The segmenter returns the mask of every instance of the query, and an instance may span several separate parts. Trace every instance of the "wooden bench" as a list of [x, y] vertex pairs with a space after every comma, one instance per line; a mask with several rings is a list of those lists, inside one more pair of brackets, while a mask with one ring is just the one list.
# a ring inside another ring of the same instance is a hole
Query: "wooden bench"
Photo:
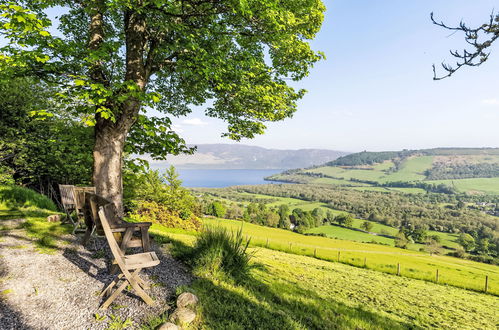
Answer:
[[[79, 226], [83, 223], [84, 217], [84, 210], [85, 198], [84, 194], [87, 192], [95, 193], [95, 187], [77, 187], [73, 185], [59, 185], [59, 189], [61, 198], [61, 203], [66, 214], [68, 222], [71, 222], [74, 227], [73, 232], [74, 235], [77, 231], [82, 231]], [[76, 220], [72, 216], [73, 212], [76, 213]]]
[[[127, 222], [118, 217], [116, 210], [114, 209], [115, 213], [112, 217], [108, 215], [107, 221], [108, 220], [110, 229], [124, 254], [127, 248], [137, 247], [141, 247], [144, 252], [151, 251], [150, 240], [148, 231], [152, 223], [148, 222], [133, 223]], [[109, 200], [93, 193], [85, 192], [85, 199], [84, 216], [87, 229], [81, 244], [85, 245], [93, 233], [103, 236], [105, 234], [102, 225], [99, 213], [99, 208], [107, 205], [111, 203]]]

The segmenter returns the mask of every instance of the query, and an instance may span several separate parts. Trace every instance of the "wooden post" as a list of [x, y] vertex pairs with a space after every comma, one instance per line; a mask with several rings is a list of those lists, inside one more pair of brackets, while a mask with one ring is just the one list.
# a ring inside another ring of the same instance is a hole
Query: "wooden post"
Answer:
[[266, 248], [268, 248], [269, 243], [269, 239], [267, 238], [266, 244]]
[[436, 283], [438, 283], [439, 279], [439, 271], [437, 268], [436, 273]]
[[292, 243], [289, 243], [289, 251], [291, 251], [291, 249]]
[[400, 276], [400, 263], [398, 263], [397, 266], [397, 275]]
[[366, 260], [366, 256], [364, 259], [364, 268], [366, 268], [366, 263], [367, 265]]
[[488, 275], [486, 275], [485, 279], [485, 283], [484, 292], [487, 293], [488, 289]]
[[314, 252], [314, 258], [318, 257], [317, 256], [317, 252], [316, 254], [317, 250], [315, 247]]
[[338, 251], [338, 254], [337, 261], [340, 262], [340, 251]]

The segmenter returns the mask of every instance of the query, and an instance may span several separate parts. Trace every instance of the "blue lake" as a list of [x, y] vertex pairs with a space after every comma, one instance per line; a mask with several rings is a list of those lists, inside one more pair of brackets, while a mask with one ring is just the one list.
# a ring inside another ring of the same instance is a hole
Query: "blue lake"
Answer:
[[282, 172], [284, 170], [278, 169], [262, 170], [240, 169], [177, 169], [184, 186], [187, 187], [205, 187], [212, 188], [225, 187], [237, 185], [249, 185], [271, 183], [267, 181], [264, 181], [264, 177], [270, 176], [270, 175]]

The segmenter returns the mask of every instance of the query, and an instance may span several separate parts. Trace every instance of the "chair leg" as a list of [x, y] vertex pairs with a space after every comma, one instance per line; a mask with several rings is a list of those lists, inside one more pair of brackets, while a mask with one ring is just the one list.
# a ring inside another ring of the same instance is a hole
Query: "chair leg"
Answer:
[[129, 282], [126, 279], [107, 299], [99, 308], [102, 309], [107, 309], [109, 306], [117, 297], [126, 287]]
[[132, 287], [136, 292], [143, 300], [146, 304], [151, 305], [154, 303], [154, 302], [150, 296], [143, 290], [139, 283], [139, 281], [143, 283], [143, 281], [138, 275], [141, 269], [136, 269], [132, 274], [132, 276], [128, 281]]
[[84, 246], [88, 243], [88, 241], [90, 238], [93, 232], [93, 228], [88, 228], [88, 226], [85, 232], [84, 236], [81, 243], [82, 243], [83, 247]]
[[104, 296], [109, 292], [112, 290], [112, 289], [119, 281], [123, 276], [123, 274], [120, 274], [116, 276], [115, 277], [111, 283], [101, 292], [99, 296]]
[[141, 238], [142, 242], [143, 252], [149, 252], [151, 251], [150, 242], [148, 231], [148, 228], [144, 227], [141, 227]]

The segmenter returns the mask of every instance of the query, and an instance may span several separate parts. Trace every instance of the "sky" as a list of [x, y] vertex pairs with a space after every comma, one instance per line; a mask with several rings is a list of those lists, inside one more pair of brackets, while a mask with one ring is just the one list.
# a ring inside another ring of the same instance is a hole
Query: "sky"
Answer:
[[[499, 10], [499, 0], [419, 0], [415, 1], [385, 0], [325, 0], [327, 9], [323, 26], [316, 39], [311, 42], [313, 49], [325, 52], [327, 58], [314, 66], [309, 76], [293, 86], [309, 91], [298, 104], [298, 109], [293, 118], [275, 123], [268, 123], [266, 133], [253, 139], [245, 139], [238, 143], [280, 149], [320, 148], [355, 152], [365, 150], [373, 151], [449, 147], [499, 147], [499, 85], [496, 80], [499, 69], [499, 48], [496, 44], [488, 61], [479, 68], [463, 68], [452, 77], [441, 81], [433, 81], [432, 63], [439, 65], [442, 61], [454, 62], [448, 49], [464, 49], [465, 43], [462, 34], [451, 32], [431, 24], [430, 13], [434, 12], [436, 18], [450, 25], [457, 25], [461, 19], [473, 26], [486, 22], [493, 9]], [[221, 120], [205, 117], [202, 106], [186, 117], [173, 119], [174, 128], [189, 144], [236, 143], [220, 136], [226, 129], [226, 124]]]

